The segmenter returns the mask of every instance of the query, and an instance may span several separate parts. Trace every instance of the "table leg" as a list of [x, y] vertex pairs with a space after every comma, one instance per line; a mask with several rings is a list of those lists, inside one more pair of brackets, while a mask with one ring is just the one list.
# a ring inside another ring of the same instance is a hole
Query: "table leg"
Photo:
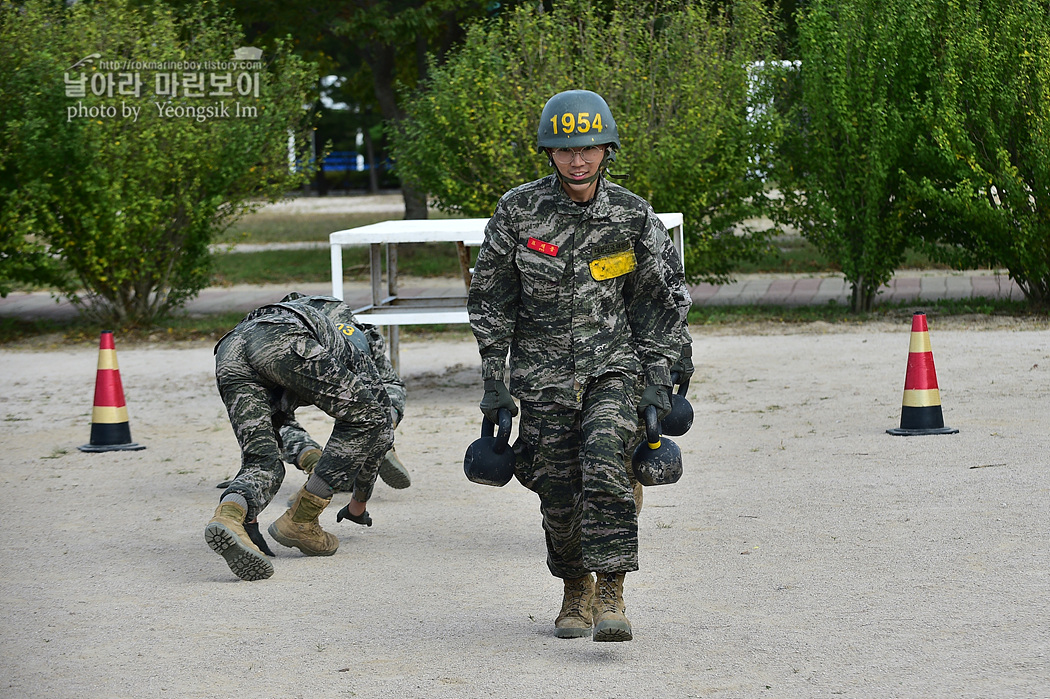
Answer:
[[469, 291], [472, 279], [470, 271], [470, 249], [461, 241], [457, 241], [457, 251], [462, 275], [466, 286]]
[[332, 296], [340, 300], [344, 300], [344, 292], [341, 245], [335, 244], [330, 246], [331, 252]]
[[400, 376], [399, 343], [399, 325], [392, 325], [388, 327], [388, 344], [391, 364], [395, 372]]
[[382, 301], [382, 274], [381, 245], [373, 242], [370, 246], [370, 276], [373, 307], [377, 308]]

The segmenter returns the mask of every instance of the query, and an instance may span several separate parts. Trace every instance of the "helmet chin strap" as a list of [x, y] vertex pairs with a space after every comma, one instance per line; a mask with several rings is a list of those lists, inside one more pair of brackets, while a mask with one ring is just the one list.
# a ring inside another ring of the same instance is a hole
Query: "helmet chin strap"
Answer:
[[597, 172], [583, 180], [572, 180], [563, 176], [556, 166], [555, 168], [555, 172], [558, 178], [562, 183], [578, 185], [581, 184], [590, 184], [599, 178], [603, 173], [604, 169], [599, 169]]
[[[603, 163], [603, 170], [607, 172], [609, 166], [615, 159], [615, 151], [607, 150]], [[608, 171], [608, 177], [619, 180], [626, 180], [630, 177], [629, 173], [619, 174], [613, 174]]]

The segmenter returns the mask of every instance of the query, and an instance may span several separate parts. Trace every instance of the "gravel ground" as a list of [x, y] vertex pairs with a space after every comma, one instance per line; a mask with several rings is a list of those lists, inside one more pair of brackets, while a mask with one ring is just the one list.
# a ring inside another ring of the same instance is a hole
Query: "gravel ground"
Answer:
[[[615, 645], [553, 638], [561, 585], [546, 570], [536, 497], [515, 482], [501, 489], [470, 484], [462, 473], [462, 454], [479, 428], [480, 371], [475, 347], [470, 339], [402, 343], [402, 360], [410, 401], [396, 444], [415, 481], [407, 491], [378, 486], [369, 507], [376, 525], [367, 529], [334, 522], [341, 495], [321, 520], [342, 542], [334, 557], [311, 559], [277, 545], [276, 574], [266, 582], [240, 582], [205, 544], [202, 533], [220, 495], [214, 485], [237, 471], [238, 449], [214, 385], [211, 345], [116, 346], [134, 439], [147, 450], [90, 454], [76, 450], [88, 440], [97, 346], [0, 349], [0, 435], [5, 446], [1, 473], [8, 502], [0, 515], [0, 696], [7, 697], [635, 697], [1042, 697], [1050, 695], [1048, 488], [1050, 330], [1013, 323], [939, 325], [931, 319], [931, 338], [950, 436], [892, 437], [884, 431], [898, 425], [909, 340], [909, 325], [762, 327], [696, 333], [696, 374], [690, 392], [697, 424], [677, 441], [685, 454], [685, 475], [677, 485], [648, 488], [640, 522], [642, 570], [627, 577], [625, 597], [636, 640]], [[303, 480], [294, 470], [261, 520], [264, 532]], [[311, 408], [300, 415], [316, 437], [327, 438], [329, 419]]]

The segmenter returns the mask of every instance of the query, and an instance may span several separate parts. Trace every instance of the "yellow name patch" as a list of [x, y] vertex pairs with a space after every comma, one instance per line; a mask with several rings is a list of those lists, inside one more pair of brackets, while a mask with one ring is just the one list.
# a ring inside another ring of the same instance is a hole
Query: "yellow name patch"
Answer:
[[594, 279], [600, 281], [615, 278], [631, 272], [636, 268], [636, 259], [633, 249], [593, 260], [589, 264], [591, 274]]

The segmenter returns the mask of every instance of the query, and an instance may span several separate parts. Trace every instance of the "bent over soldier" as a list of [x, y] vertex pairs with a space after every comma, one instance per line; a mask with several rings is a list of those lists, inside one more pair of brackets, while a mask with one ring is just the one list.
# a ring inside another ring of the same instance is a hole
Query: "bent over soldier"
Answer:
[[[349, 307], [334, 297], [322, 296], [307, 297], [294, 293], [287, 298], [305, 299], [325, 312], [348, 341], [356, 343], [363, 351], [369, 352], [391, 403], [391, 422], [394, 429], [400, 424], [405, 412], [406, 394], [404, 384], [387, 356], [386, 345], [379, 331], [373, 326], [360, 322]], [[279, 432], [283, 460], [310, 475], [322, 452], [321, 447], [292, 416], [287, 416]], [[393, 489], [404, 489], [411, 486], [411, 476], [398, 456], [392, 445], [381, 460], [379, 466], [379, 478]]]
[[662, 418], [670, 409], [670, 365], [679, 358], [682, 298], [676, 298], [672, 283], [685, 290], [681, 262], [674, 256], [665, 260], [669, 234], [646, 201], [602, 177], [620, 144], [614, 119], [605, 100], [594, 92], [575, 90], [554, 95], [539, 116], [538, 148], [547, 155], [555, 173], [511, 190], [501, 198], [489, 223], [478, 256], [468, 300], [470, 322], [481, 353], [484, 390], [480, 409], [494, 423], [500, 408], [518, 414], [513, 396], [521, 401], [515, 477], [539, 496], [550, 573], [564, 580], [562, 608], [555, 622], [555, 636], [566, 638], [591, 635], [595, 641], [628, 641], [634, 636], [622, 601], [625, 573], [638, 569], [637, 512], [625, 458], [643, 410], [651, 404]]
[[[406, 397], [404, 383], [394, 369], [387, 355], [385, 342], [377, 329], [373, 326], [359, 322], [350, 308], [334, 297], [314, 296], [309, 301], [325, 312], [348, 341], [356, 342], [362, 349], [369, 351], [390, 400], [392, 426], [395, 430], [404, 416]], [[309, 477], [322, 453], [322, 448], [292, 415], [284, 415], [279, 432], [279, 441], [283, 462], [293, 465]], [[411, 486], [411, 476], [392, 446], [382, 458], [379, 467], [379, 478], [392, 488], [401, 490]], [[300, 300], [307, 297], [294, 292], [283, 300]], [[225, 489], [232, 483], [232, 479], [219, 483], [217, 487]], [[248, 526], [249, 534], [258, 545], [257, 533]]]
[[232, 571], [244, 580], [264, 579], [273, 575], [273, 566], [245, 530], [244, 521], [254, 521], [279, 490], [285, 474], [278, 431], [300, 405], [313, 404], [335, 420], [333, 430], [304, 487], [297, 494], [290, 508], [268, 528], [270, 535], [282, 545], [299, 548], [305, 555], [332, 555], [338, 549], [339, 539], [322, 529], [317, 520], [336, 492], [353, 492], [348, 509], [351, 520], [363, 524], [370, 521], [365, 506], [372, 493], [381, 459], [393, 443], [392, 414], [396, 414], [363, 334], [353, 324], [334, 322], [331, 316], [352, 315], [336, 298], [290, 295], [278, 303], [266, 305], [248, 314], [215, 348], [217, 386], [242, 451], [241, 469], [222, 496], [218, 507], [204, 534], [209, 546], [224, 558]]

